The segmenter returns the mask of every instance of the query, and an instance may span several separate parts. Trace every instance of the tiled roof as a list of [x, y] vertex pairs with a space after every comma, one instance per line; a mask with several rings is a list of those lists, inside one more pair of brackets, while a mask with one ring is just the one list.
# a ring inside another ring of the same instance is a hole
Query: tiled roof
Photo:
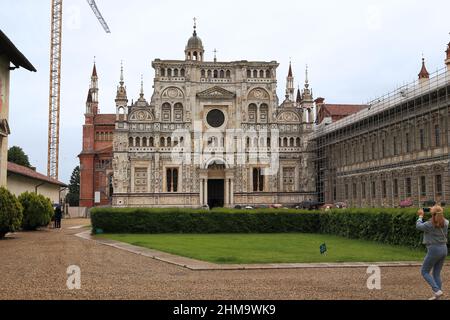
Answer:
[[12, 63], [13, 63], [15, 67], [22, 67], [30, 71], [36, 72], [36, 70], [32, 64], [28, 60], [15, 46], [7, 36], [0, 30], [0, 55], [5, 54]]
[[367, 108], [367, 105], [360, 105], [340, 104], [324, 104], [322, 107], [324, 111], [325, 112], [329, 114], [331, 116], [345, 116], [356, 113], [363, 109]]
[[32, 169], [23, 166], [10, 162], [8, 162], [7, 167], [7, 171], [13, 173], [44, 182], [51, 184], [58, 185], [63, 187], [67, 187], [67, 185], [62, 182], [59, 181], [49, 177], [37, 172]]

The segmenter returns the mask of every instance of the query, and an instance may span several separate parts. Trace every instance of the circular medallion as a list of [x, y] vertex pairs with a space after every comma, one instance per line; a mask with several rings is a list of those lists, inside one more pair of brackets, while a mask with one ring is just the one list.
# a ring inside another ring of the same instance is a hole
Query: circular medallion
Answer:
[[218, 128], [222, 126], [223, 125], [225, 121], [225, 117], [224, 113], [220, 110], [216, 109], [212, 109], [214, 110], [209, 111], [206, 118], [207, 122], [210, 126], [214, 128]]

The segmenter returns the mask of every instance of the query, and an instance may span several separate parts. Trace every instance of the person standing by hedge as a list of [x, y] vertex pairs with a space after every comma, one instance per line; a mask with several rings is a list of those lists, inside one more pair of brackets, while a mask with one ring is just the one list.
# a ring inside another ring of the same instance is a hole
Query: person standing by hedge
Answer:
[[55, 209], [55, 228], [61, 228], [62, 213], [61, 206], [58, 204]]
[[[443, 294], [442, 288], [441, 271], [444, 265], [448, 252], [447, 244], [448, 240], [448, 231], [449, 221], [444, 218], [444, 211], [442, 207], [437, 205], [431, 208], [430, 212], [432, 216], [431, 221], [423, 222], [424, 210], [420, 209], [418, 212], [419, 218], [416, 224], [416, 228], [424, 233], [423, 238], [423, 242], [427, 248], [427, 254], [424, 260], [421, 271], [422, 275], [426, 281], [431, 287], [434, 295], [430, 300], [438, 300]], [[431, 270], [434, 275], [431, 275]]]

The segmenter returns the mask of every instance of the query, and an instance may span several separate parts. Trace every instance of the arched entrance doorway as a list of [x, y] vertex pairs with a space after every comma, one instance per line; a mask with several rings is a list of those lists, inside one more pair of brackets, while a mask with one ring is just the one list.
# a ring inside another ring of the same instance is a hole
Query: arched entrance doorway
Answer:
[[220, 207], [224, 207], [225, 203], [225, 171], [226, 167], [224, 163], [218, 160], [215, 160], [209, 164], [207, 168], [208, 170], [207, 199], [207, 203], [210, 208]]

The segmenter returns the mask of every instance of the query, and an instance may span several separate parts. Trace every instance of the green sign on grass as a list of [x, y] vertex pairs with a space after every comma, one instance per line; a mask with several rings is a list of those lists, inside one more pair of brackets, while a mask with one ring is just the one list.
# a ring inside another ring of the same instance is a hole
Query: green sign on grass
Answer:
[[321, 245], [320, 246], [320, 252], [322, 255], [326, 253], [327, 249], [327, 247], [325, 243]]

